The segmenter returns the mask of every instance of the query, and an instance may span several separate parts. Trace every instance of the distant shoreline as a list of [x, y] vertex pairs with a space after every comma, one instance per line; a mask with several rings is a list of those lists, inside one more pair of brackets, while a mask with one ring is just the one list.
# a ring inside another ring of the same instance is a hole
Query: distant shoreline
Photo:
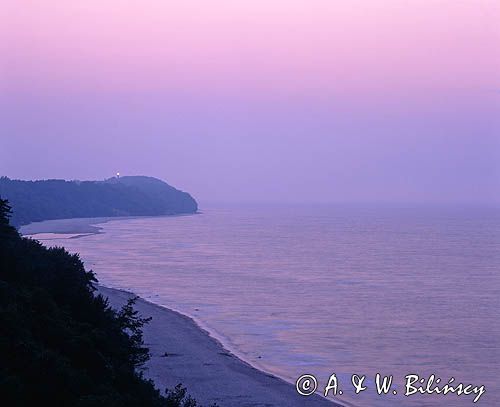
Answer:
[[24, 236], [29, 236], [48, 233], [53, 234], [99, 234], [102, 228], [95, 225], [106, 223], [111, 220], [128, 219], [121, 217], [97, 217], [95, 218], [80, 218], [58, 219], [40, 221], [21, 226], [18, 231]]
[[37, 238], [37, 235], [45, 234], [56, 235], [62, 234], [67, 235], [75, 235], [70, 237], [72, 238], [101, 233], [102, 227], [97, 226], [111, 221], [144, 218], [169, 217], [189, 216], [202, 213], [198, 211], [194, 213], [151, 216], [136, 216], [114, 217], [100, 217], [78, 218], [56, 219], [45, 220], [37, 222], [33, 222], [29, 224], [19, 227], [19, 232], [24, 236]]

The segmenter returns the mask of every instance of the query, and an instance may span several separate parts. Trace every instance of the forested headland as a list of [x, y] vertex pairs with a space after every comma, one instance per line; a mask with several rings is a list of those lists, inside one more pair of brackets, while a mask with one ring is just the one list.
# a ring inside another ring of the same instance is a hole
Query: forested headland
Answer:
[[0, 196], [8, 200], [14, 209], [11, 218], [11, 224], [16, 227], [33, 222], [52, 219], [96, 217], [131, 216], [153, 216], [195, 213], [198, 208], [197, 201], [189, 194], [179, 190], [160, 180], [152, 177], [138, 176], [128, 176], [124, 177], [116, 177], [103, 181], [81, 181], [47, 180], [31, 181], [15, 180], [5, 177], [0, 177]]

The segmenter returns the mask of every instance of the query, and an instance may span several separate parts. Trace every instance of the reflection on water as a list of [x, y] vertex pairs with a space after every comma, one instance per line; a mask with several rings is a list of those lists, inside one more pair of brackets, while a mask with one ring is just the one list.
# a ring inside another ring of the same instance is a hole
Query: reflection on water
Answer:
[[[499, 321], [500, 259], [500, 211], [492, 208], [411, 208], [318, 206], [288, 207], [223, 207], [208, 209], [196, 216], [134, 219], [113, 221], [102, 225], [104, 233], [76, 239], [52, 240], [48, 244], [63, 244], [68, 250], [80, 253], [87, 266], [95, 271], [102, 284], [129, 289], [154, 302], [177, 309], [196, 318], [248, 361], [293, 381], [302, 373], [314, 373], [323, 385], [333, 371], [339, 375], [345, 399], [362, 406], [392, 406], [472, 405], [473, 396], [402, 397], [405, 374], [416, 373], [425, 376], [434, 373], [446, 381], [453, 376], [455, 380], [487, 386], [479, 405], [500, 405], [499, 390], [495, 377], [500, 371], [500, 325]], [[398, 396], [375, 396], [373, 388], [350, 398], [350, 375], [354, 373], [374, 376], [376, 372], [395, 375]]]

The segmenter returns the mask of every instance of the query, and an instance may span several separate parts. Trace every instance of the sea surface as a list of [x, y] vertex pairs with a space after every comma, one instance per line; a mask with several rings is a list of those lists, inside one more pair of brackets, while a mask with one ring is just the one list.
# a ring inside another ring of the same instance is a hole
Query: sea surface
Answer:
[[[321, 389], [333, 372], [337, 375], [343, 393], [335, 399], [361, 406], [470, 406], [475, 395], [404, 396], [405, 375], [412, 373], [425, 377], [435, 373], [443, 385], [453, 376], [456, 383], [484, 385], [487, 390], [476, 405], [491, 406], [500, 405], [500, 220], [500, 209], [491, 207], [321, 205], [270, 206], [205, 206], [200, 214], [189, 216], [142, 218], [111, 221], [102, 225], [104, 233], [62, 240], [53, 235], [47, 243], [65, 246], [70, 252], [79, 252], [87, 267], [93, 269], [102, 285], [130, 290], [151, 301], [177, 310], [192, 317], [236, 354], [256, 366], [293, 382], [304, 373], [316, 375]], [[375, 373], [394, 376], [394, 386], [389, 395], [377, 395], [374, 386]], [[352, 374], [366, 375], [366, 391], [353, 395]]]

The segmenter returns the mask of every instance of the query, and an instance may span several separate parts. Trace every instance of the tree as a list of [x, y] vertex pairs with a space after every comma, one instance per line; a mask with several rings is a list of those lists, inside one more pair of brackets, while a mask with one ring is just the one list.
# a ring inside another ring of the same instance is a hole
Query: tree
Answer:
[[5, 200], [0, 197], [0, 224], [4, 225], [8, 225], [9, 223], [9, 219], [12, 213], [12, 209], [7, 200]]
[[0, 401], [7, 406], [25, 406], [44, 405], [86, 407], [192, 407], [196, 404], [181, 387], [164, 395], [135, 368], [147, 361], [150, 353], [143, 343], [142, 328], [150, 319], [141, 317], [133, 308], [135, 298], [131, 300], [118, 312], [110, 307], [107, 299], [95, 293], [94, 284], [96, 280], [92, 271], [87, 271], [78, 255], [69, 253], [62, 247], [47, 248], [35, 240], [21, 237], [15, 228], [9, 225], [11, 207], [7, 201], [0, 198]]
[[0, 197], [0, 236], [12, 236], [16, 234], [15, 228], [10, 225], [10, 217], [12, 213], [11, 207], [8, 201]]

